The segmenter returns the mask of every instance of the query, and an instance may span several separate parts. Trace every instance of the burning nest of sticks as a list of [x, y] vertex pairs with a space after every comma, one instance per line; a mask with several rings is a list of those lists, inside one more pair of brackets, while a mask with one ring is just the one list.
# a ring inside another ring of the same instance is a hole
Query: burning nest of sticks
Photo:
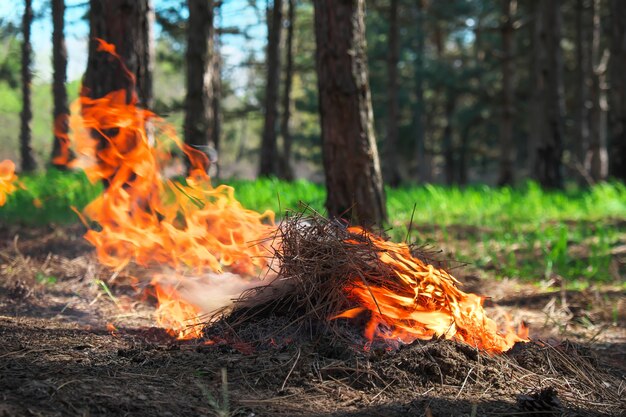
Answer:
[[613, 414], [625, 406], [614, 388], [620, 386], [620, 377], [613, 374], [583, 348], [569, 343], [552, 344], [539, 341], [533, 342], [509, 330], [499, 330], [494, 322], [485, 315], [480, 297], [461, 291], [458, 281], [446, 271], [431, 253], [409, 245], [392, 243], [360, 228], [347, 226], [340, 221], [327, 219], [311, 210], [307, 209], [291, 215], [279, 225], [271, 241], [275, 251], [275, 276], [269, 285], [245, 291], [230, 309], [221, 311], [205, 330], [206, 336], [214, 341], [222, 339], [226, 350], [268, 352], [297, 350], [294, 363], [282, 386], [287, 382], [295, 368], [304, 374], [309, 367], [324, 375], [348, 381], [350, 387], [388, 387], [395, 382], [416, 392], [426, 386], [440, 386], [442, 396], [455, 390], [457, 399], [465, 389], [470, 397], [479, 391], [516, 392], [516, 408], [521, 412], [536, 415], [589, 415], [585, 409], [590, 398], [595, 401], [594, 409]]
[[218, 321], [235, 331], [250, 322], [271, 316], [285, 324], [281, 330], [313, 335], [330, 335], [345, 342], [356, 343], [354, 328], [359, 328], [368, 344], [382, 342], [394, 348], [418, 339], [446, 338], [453, 339], [490, 352], [503, 352], [525, 338], [508, 329], [499, 329], [495, 322], [487, 317], [482, 307], [482, 297], [464, 292], [459, 288], [459, 282], [433, 259], [433, 253], [410, 245], [393, 243], [359, 227], [350, 227], [338, 220], [330, 220], [307, 208], [292, 214], [278, 226], [271, 240], [275, 256], [273, 261], [275, 277], [269, 285], [245, 291], [227, 314], [220, 312], [223, 317]]

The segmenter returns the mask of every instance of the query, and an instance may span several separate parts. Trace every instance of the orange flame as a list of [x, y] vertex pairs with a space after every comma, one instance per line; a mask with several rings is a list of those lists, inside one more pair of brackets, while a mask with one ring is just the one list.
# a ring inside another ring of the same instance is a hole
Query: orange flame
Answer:
[[155, 294], [159, 304], [156, 314], [156, 320], [159, 325], [167, 330], [169, 334], [181, 340], [186, 340], [200, 338], [202, 337], [202, 322], [200, 318], [202, 312], [199, 308], [183, 300], [173, 286], [163, 285], [154, 282]]
[[[213, 188], [205, 171], [206, 157], [202, 152], [186, 147], [176, 135], [174, 129], [153, 113], [137, 106], [137, 97], [133, 94], [129, 101], [125, 91], [114, 91], [101, 98], [89, 98], [84, 94], [72, 105], [69, 123], [72, 143], [77, 157], [68, 166], [83, 168], [91, 182], [103, 181], [106, 187], [105, 192], [86, 207], [82, 218], [86, 221], [97, 223], [84, 237], [95, 246], [98, 259], [103, 264], [121, 271], [131, 261], [143, 266], [166, 265], [174, 268], [179, 274], [189, 270], [222, 272], [225, 267], [234, 272], [251, 276], [265, 266], [267, 254], [261, 246], [252, 244], [264, 237], [274, 224], [274, 214], [270, 211], [260, 214], [246, 209], [235, 199], [233, 188], [223, 185]], [[176, 301], [176, 291], [155, 284], [160, 306], [157, 314], [160, 322], [172, 328], [182, 328], [189, 317], [199, 315], [195, 307]], [[183, 149], [192, 162], [191, 174], [184, 183], [171, 181], [162, 176], [162, 170], [170, 157], [170, 149]], [[117, 56], [115, 46], [100, 40], [100, 49]], [[155, 135], [147, 134], [147, 124]], [[58, 161], [69, 161], [62, 155]], [[178, 336], [188, 338], [188, 332]]]
[[[386, 280], [389, 286], [377, 286], [369, 285], [366, 277], [354, 277], [345, 290], [360, 306], [343, 312], [331, 318], [354, 318], [367, 311], [371, 315], [364, 334], [370, 341], [376, 338], [409, 343], [417, 339], [429, 339], [433, 337], [453, 338], [489, 352], [503, 352], [512, 347], [515, 342], [526, 340], [528, 335], [518, 334], [505, 330], [500, 331], [496, 323], [487, 316], [482, 306], [483, 299], [477, 295], [465, 293], [458, 288], [459, 282], [447, 272], [427, 264], [413, 256], [408, 245], [390, 242], [368, 233], [358, 227], [351, 227], [350, 231], [357, 234], [365, 234], [379, 251], [378, 256], [379, 261], [388, 266], [393, 276]], [[358, 240], [347, 243], [361, 244]]]
[[0, 162], [0, 206], [3, 206], [7, 200], [7, 196], [11, 194], [17, 190], [17, 177], [15, 174], [15, 164], [10, 160], [4, 160]]

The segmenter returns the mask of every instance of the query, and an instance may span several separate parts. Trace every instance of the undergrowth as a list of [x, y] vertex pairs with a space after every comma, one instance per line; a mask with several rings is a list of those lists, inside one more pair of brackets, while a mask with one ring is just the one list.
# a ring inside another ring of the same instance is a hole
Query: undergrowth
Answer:
[[[588, 189], [573, 188], [563, 191], [544, 191], [537, 184], [530, 182], [522, 186], [497, 188], [482, 185], [462, 188], [432, 185], [410, 186], [387, 190], [387, 203], [389, 219], [387, 234], [395, 241], [405, 240], [408, 234], [410, 241], [442, 248], [452, 257], [500, 277], [513, 277], [533, 281], [539, 281], [557, 276], [566, 278], [573, 285], [584, 285], [589, 282], [616, 282], [624, 275], [624, 261], [615, 255], [626, 243], [626, 186], [620, 183], [600, 184]], [[6, 206], [0, 208], [0, 223], [39, 226], [52, 223], [63, 224], [79, 221], [72, 207], [80, 210], [101, 192], [100, 184], [91, 184], [82, 173], [52, 171], [22, 176], [20, 180], [25, 188], [10, 196]], [[224, 182], [235, 188], [237, 197], [245, 207], [260, 211], [271, 209], [279, 216], [288, 209], [297, 210], [300, 201], [324, 214], [325, 191], [323, 186], [302, 180], [289, 183], [273, 179], [260, 179], [255, 181], [237, 180]]]

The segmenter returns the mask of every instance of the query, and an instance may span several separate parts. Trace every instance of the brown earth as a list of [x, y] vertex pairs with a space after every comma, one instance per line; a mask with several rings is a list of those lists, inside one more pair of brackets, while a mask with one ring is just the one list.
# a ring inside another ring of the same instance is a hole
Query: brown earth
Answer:
[[[153, 325], [154, 302], [142, 300], [128, 283], [131, 272], [115, 274], [97, 264], [80, 226], [31, 229], [1, 226], [0, 237], [0, 416], [393, 416], [626, 415], [626, 293], [615, 288], [599, 287], [581, 292], [546, 290], [512, 281], [496, 282], [470, 276], [460, 277], [472, 291], [492, 296], [486, 307], [494, 318], [524, 319], [530, 326], [533, 343], [518, 345], [504, 355], [491, 356], [456, 342], [443, 340], [422, 341], [391, 351], [333, 344], [322, 338], [300, 342], [283, 340], [258, 346], [245, 340], [207, 345], [200, 341], [177, 341]], [[254, 323], [256, 333], [279, 322], [280, 317]], [[131, 274], [139, 278], [147, 272], [136, 268]]]

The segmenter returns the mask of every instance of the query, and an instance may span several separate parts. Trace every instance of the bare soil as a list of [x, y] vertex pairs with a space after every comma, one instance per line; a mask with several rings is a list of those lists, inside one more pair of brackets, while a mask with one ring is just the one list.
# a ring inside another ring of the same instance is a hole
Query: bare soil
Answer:
[[[571, 416], [626, 415], [626, 293], [612, 287], [595, 287], [579, 293], [552, 288], [540, 289], [511, 280], [497, 282], [454, 270], [472, 291], [491, 296], [486, 307], [493, 317], [523, 318], [530, 326], [533, 343], [519, 344], [506, 354], [491, 356], [456, 342], [443, 340], [420, 341], [396, 350], [370, 349], [333, 343], [323, 337], [300, 341], [283, 338], [252, 344], [245, 332], [222, 343], [208, 345], [203, 341], [177, 341], [153, 325], [154, 301], [140, 297], [129, 282], [147, 272], [136, 269], [118, 275], [98, 265], [88, 244], [82, 240], [82, 226], [34, 228], [0, 227], [0, 416], [412, 416], [454, 416], [567, 415]], [[280, 324], [280, 318], [269, 317], [250, 325], [249, 333], [262, 332]], [[110, 296], [99, 281], [106, 283]], [[223, 331], [217, 327], [206, 333]]]

